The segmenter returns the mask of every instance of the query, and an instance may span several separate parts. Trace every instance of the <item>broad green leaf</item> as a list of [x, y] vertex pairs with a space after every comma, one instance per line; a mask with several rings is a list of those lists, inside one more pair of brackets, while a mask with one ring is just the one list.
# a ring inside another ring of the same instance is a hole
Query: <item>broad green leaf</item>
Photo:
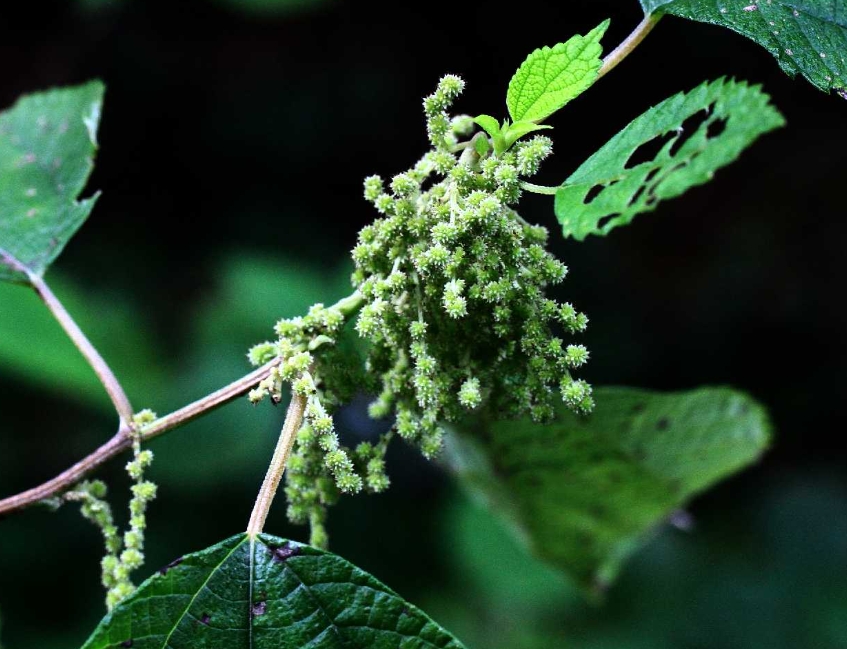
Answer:
[[761, 135], [785, 124], [782, 116], [769, 102], [769, 97], [756, 86], [721, 79], [698, 87], [687, 94], [681, 93], [652, 108], [632, 122], [578, 168], [556, 193], [555, 211], [565, 236], [582, 240], [590, 234], [604, 235], [616, 227], [630, 223], [637, 214], [653, 210], [660, 201], [678, 196], [690, 188], [708, 182], [717, 170], [738, 158], [742, 151]]
[[751, 39], [769, 51], [777, 60], [781, 68], [792, 77], [801, 74], [823, 91], [837, 90], [847, 100], [847, 4], [847, 0], [641, 0], [645, 13], [665, 13], [696, 21], [723, 26]]
[[[47, 91], [23, 97], [10, 109], [0, 114], [0, 252], [5, 251], [31, 272], [41, 276], [86, 219], [93, 207], [98, 195], [77, 202], [93, 167], [93, 157], [97, 147], [96, 134], [99, 123], [104, 87], [96, 81], [81, 86]], [[25, 274], [13, 269], [0, 253], [0, 280], [26, 282]]]
[[513, 122], [527, 121], [539, 122], [553, 114], [592, 85], [602, 65], [600, 40], [611, 22], [607, 20], [584, 36], [576, 35], [565, 43], [560, 43], [552, 47], [543, 47], [532, 52], [522, 64], [510, 81], [507, 94], [507, 106]]
[[462, 482], [508, 518], [514, 530], [537, 556], [562, 569], [585, 587], [602, 588], [612, 581], [624, 559], [640, 545], [650, 531], [702, 490], [756, 460], [767, 446], [770, 426], [764, 409], [748, 396], [726, 388], [706, 388], [684, 393], [664, 394], [625, 388], [603, 388], [596, 390], [596, 411], [584, 419], [562, 408], [555, 423], [544, 427], [527, 420], [476, 424], [479, 429], [450, 436], [446, 460]]
[[135, 593], [104, 618], [82, 649], [100, 649], [126, 647], [137, 649], [275, 649], [308, 647], [358, 649], [462, 649], [462, 644], [423, 613], [367, 573], [335, 555], [264, 534], [252, 544], [246, 534], [239, 534], [211, 547], [179, 559], [146, 581]]
[[518, 140], [528, 134], [539, 130], [550, 129], [554, 127], [547, 125], [541, 125], [530, 122], [523, 121], [514, 123], [507, 127], [503, 136], [505, 141], [506, 151]]

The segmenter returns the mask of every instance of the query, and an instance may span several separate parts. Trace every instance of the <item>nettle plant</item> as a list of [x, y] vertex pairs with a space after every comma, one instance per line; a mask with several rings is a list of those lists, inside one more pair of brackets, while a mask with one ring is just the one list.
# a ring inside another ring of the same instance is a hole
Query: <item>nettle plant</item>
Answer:
[[[352, 294], [333, 305], [316, 304], [300, 317], [278, 321], [272, 339], [248, 350], [256, 370], [216, 392], [165, 417], [134, 409], [113, 373], [45, 283], [43, 274], [93, 209], [98, 195], [78, 201], [91, 171], [104, 88], [99, 82], [26, 96], [0, 118], [0, 279], [33, 287], [94, 369], [112, 399], [119, 419], [118, 433], [88, 457], [39, 487], [0, 501], [0, 515], [35, 505], [76, 502], [101, 532], [106, 547], [100, 570], [109, 612], [83, 647], [462, 647], [458, 639], [370, 575], [327, 551], [326, 510], [343, 495], [383, 491], [390, 486], [385, 449], [398, 438], [442, 464], [507, 519], [533, 552], [592, 590], [609, 585], [620, 565], [652, 529], [704, 488], [755, 460], [767, 445], [769, 424], [763, 408], [745, 394], [723, 387], [673, 394], [591, 386], [578, 376], [590, 353], [578, 340], [589, 319], [572, 304], [548, 298], [548, 289], [563, 282], [569, 269], [547, 250], [548, 229], [526, 222], [516, 210], [526, 191], [552, 195], [564, 237], [602, 235], [712, 177], [757, 138], [784, 123], [760, 88], [724, 78], [672, 97], [638, 117], [555, 188], [528, 182], [554, 150], [548, 119], [605, 75], [633, 50], [665, 14], [727, 26], [771, 50], [788, 74], [801, 73], [818, 88], [846, 95], [847, 5], [843, 0], [777, 0], [751, 4], [734, 0], [642, 0], [646, 18], [616, 50], [601, 59], [605, 21], [585, 35], [531, 53], [508, 84], [506, 118], [451, 114], [465, 81], [447, 74], [423, 103], [430, 149], [408, 170], [385, 180], [373, 175], [364, 181], [364, 195], [377, 214], [353, 248]], [[279, 402], [291, 395], [278, 443], [245, 531], [206, 549], [177, 559], [136, 587], [131, 575], [143, 565], [147, 508], [158, 487], [144, 478], [154, 454], [146, 447], [153, 439], [222, 404], [245, 395], [252, 403]], [[388, 433], [348, 449], [340, 439], [331, 413], [361, 391], [373, 395], [369, 415], [394, 420]], [[103, 481], [87, 479], [101, 464], [127, 451], [133, 455], [126, 467], [133, 484], [126, 530], [114, 521]], [[283, 476], [290, 520], [311, 527], [309, 545], [264, 534], [266, 518]], [[645, 146], [652, 152], [646, 161], [634, 163]]]

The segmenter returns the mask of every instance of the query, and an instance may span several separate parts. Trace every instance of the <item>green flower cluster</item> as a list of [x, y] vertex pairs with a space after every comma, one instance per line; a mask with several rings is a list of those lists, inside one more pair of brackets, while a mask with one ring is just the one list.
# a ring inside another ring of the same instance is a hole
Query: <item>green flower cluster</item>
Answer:
[[355, 327], [371, 344], [367, 367], [381, 375], [381, 394], [371, 407], [371, 415], [379, 417], [395, 411], [398, 435], [418, 445], [427, 458], [439, 452], [443, 435], [438, 422], [455, 420], [486, 402], [501, 416], [514, 417], [529, 414], [538, 422], [552, 419], [557, 390], [566, 404], [576, 412], [587, 413], [594, 407], [589, 384], [571, 377], [571, 371], [587, 362], [588, 352], [582, 345], [568, 345], [552, 331], [555, 327], [571, 335], [585, 330], [588, 319], [571, 305], [546, 298], [545, 289], [564, 280], [568, 269], [545, 249], [547, 230], [524, 221], [512, 207], [520, 198], [522, 178], [533, 175], [552, 150], [550, 139], [539, 135], [495, 156], [489, 148], [457, 144], [457, 131], [466, 127], [467, 120], [449, 117], [447, 111], [464, 86], [459, 77], [447, 76], [424, 102], [428, 135], [433, 148], [410, 170], [394, 177], [388, 186], [375, 175], [365, 180], [365, 196], [384, 216], [362, 230], [353, 255], [356, 266], [353, 282], [366, 301]]
[[[102, 582], [107, 591], [106, 600], [107, 609], [111, 610], [135, 590], [130, 574], [143, 565], [147, 506], [156, 496], [157, 488], [154, 483], [144, 480], [144, 472], [154, 460], [150, 450], [141, 450], [137, 434], [133, 442], [134, 457], [125, 467], [135, 484], [131, 487], [132, 497], [129, 504], [130, 516], [129, 529], [121, 536], [114, 521], [110, 505], [106, 500], [107, 488], [105, 483], [99, 480], [83, 482], [63, 497], [69, 501], [80, 501], [82, 515], [101, 529], [107, 553], [101, 561]], [[157, 416], [149, 410], [144, 410], [135, 415], [133, 422], [137, 430], [155, 420]]]
[[324, 526], [327, 507], [335, 503], [341, 493], [357, 493], [363, 490], [373, 493], [385, 490], [390, 485], [384, 469], [384, 456], [391, 434], [386, 434], [375, 444], [363, 441], [353, 451], [341, 444], [330, 412], [345, 402], [362, 386], [361, 377], [352, 377], [356, 361], [339, 355], [334, 348], [344, 324], [364, 304], [361, 295], [356, 293], [332, 306], [314, 305], [306, 316], [281, 320], [276, 325], [277, 341], [263, 343], [252, 348], [247, 356], [256, 365], [279, 359], [269, 374], [248, 396], [254, 404], [268, 397], [276, 403], [281, 399], [284, 385], [290, 385], [292, 392], [306, 399], [303, 428], [297, 434], [285, 473], [289, 520], [298, 523], [309, 523], [311, 527], [311, 545], [324, 548], [328, 540]]
[[[522, 194], [521, 180], [534, 174], [553, 148], [549, 137], [538, 136], [514, 144], [511, 149], [495, 155], [481, 133], [462, 143], [458, 140], [473, 133], [474, 121], [466, 116], [451, 117], [447, 111], [464, 86], [461, 78], [444, 76], [435, 93], [423, 101], [431, 150], [411, 169], [394, 177], [388, 185], [377, 175], [365, 179], [364, 196], [382, 216], [361, 231], [353, 253], [355, 294], [331, 307], [316, 304], [305, 317], [282, 320], [276, 325], [277, 341], [258, 344], [248, 355], [255, 366], [279, 359], [270, 376], [248, 395], [254, 404], [267, 397], [278, 403], [285, 384], [307, 399], [304, 425], [298, 434], [285, 471], [290, 520], [312, 524], [312, 545], [324, 546], [326, 509], [343, 492], [382, 491], [389, 485], [383, 456], [393, 433], [418, 447], [425, 457], [433, 458], [443, 446], [442, 424], [488, 404], [496, 415], [512, 418], [528, 414], [538, 422], [553, 418], [555, 398], [561, 398], [574, 412], [587, 413], [594, 407], [590, 385], [570, 375], [589, 359], [584, 346], [566, 343], [553, 330], [572, 335], [585, 330], [588, 319], [569, 304], [546, 298], [545, 289], [564, 280], [568, 269], [546, 250], [547, 229], [526, 223], [513, 208]], [[379, 394], [369, 407], [372, 418], [396, 417], [394, 427], [375, 444], [362, 443], [353, 451], [340, 444], [330, 412], [348, 399], [338, 391], [345, 385]], [[370, 344], [358, 383], [337, 378], [356, 371], [325, 355], [341, 337], [344, 324], [356, 313], [355, 331]]]

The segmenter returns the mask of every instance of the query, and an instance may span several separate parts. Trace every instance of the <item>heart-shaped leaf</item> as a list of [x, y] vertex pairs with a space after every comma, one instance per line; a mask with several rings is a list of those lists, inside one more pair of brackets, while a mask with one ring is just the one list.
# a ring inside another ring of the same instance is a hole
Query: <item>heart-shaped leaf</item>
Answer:
[[95, 81], [81, 86], [47, 91], [23, 97], [10, 109], [0, 114], [0, 280], [26, 282], [28, 272], [41, 276], [92, 211], [97, 195], [77, 202], [93, 167], [93, 157], [97, 146], [96, 135], [100, 117], [104, 88], [100, 82]]
[[462, 649], [462, 644], [423, 613], [367, 573], [336, 555], [264, 534], [252, 542], [246, 534], [239, 534], [204, 550], [176, 560], [142, 584], [138, 590], [104, 618], [82, 649], [116, 649], [127, 646], [136, 649], [298, 649], [302, 647], [334, 649]]
[[801, 74], [823, 91], [836, 90], [847, 100], [847, 0], [640, 0], [646, 14], [665, 13], [691, 20], [723, 26], [749, 38], [768, 50], [777, 60], [781, 68], [792, 77]]
[[653, 210], [660, 201], [679, 196], [692, 187], [708, 182], [717, 170], [738, 158], [742, 151], [760, 136], [785, 124], [782, 116], [769, 102], [769, 97], [757, 87], [724, 79], [706, 83], [686, 94], [681, 93], [652, 108], [632, 122], [578, 168], [556, 193], [555, 211], [565, 236], [582, 240], [590, 234], [602, 235], [619, 226], [629, 224], [637, 214]]
[[541, 558], [562, 569], [588, 588], [595, 589], [611, 583], [624, 559], [635, 550], [649, 532], [700, 491], [756, 460], [767, 446], [770, 426], [765, 410], [750, 397], [728, 388], [705, 388], [686, 393], [664, 394], [625, 388], [600, 388], [595, 391], [597, 407], [589, 417], [580, 417], [562, 407], [554, 424], [542, 426], [528, 420], [499, 422], [449, 436], [446, 461], [466, 486], [507, 517], [517, 535]]

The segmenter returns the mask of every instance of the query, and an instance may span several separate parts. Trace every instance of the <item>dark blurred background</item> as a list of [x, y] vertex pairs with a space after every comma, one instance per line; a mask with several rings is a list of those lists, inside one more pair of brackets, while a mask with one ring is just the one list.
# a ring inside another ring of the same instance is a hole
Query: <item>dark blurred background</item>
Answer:
[[[473, 649], [597, 648], [704, 649], [842, 649], [847, 647], [847, 483], [844, 455], [847, 311], [845, 307], [847, 103], [783, 75], [765, 51], [728, 31], [669, 18], [612, 74], [554, 118], [556, 153], [538, 179], [555, 185], [628, 121], [672, 93], [726, 74], [763, 84], [787, 118], [789, 127], [766, 137], [714, 180], [604, 239], [553, 244], [572, 271], [562, 293], [591, 316], [589, 380], [671, 390], [724, 383], [749, 391], [769, 407], [775, 421], [775, 443], [763, 462], [693, 502], [694, 531], [662, 530], [628, 567], [602, 607], [585, 603], [568, 581], [527, 556], [492, 515], [476, 507], [441, 471], [399, 448], [388, 467], [395, 486], [384, 496], [348, 498], [331, 513], [332, 549], [377, 576], [459, 635]], [[8, 106], [22, 93], [101, 77], [108, 87], [97, 166], [90, 187], [105, 192], [88, 222], [47, 277], [120, 376], [135, 405], [167, 412], [245, 373], [245, 349], [270, 335], [275, 320], [349, 293], [349, 252], [358, 230], [375, 216], [361, 198], [361, 178], [375, 172], [389, 177], [415, 162], [426, 147], [420, 100], [446, 71], [461, 74], [469, 84], [458, 110], [503, 116], [507, 81], [527, 53], [613, 18], [606, 48], [624, 38], [641, 17], [636, 0], [524, 1], [511, 9], [463, 0], [393, 3], [332, 0], [35, 0], [2, 10], [0, 25], [0, 106]], [[113, 433], [114, 417], [98, 383], [29, 290], [0, 285], [0, 496], [34, 486], [86, 454]], [[283, 412], [238, 402], [153, 444], [161, 499], [151, 506], [147, 574], [176, 557], [243, 530]], [[55, 513], [35, 509], [0, 521], [0, 616], [6, 649], [65, 649], [79, 646], [103, 613], [99, 576], [100, 538], [72, 506]], [[522, 210], [527, 219], [557, 229], [550, 198], [528, 196]], [[362, 401], [341, 413], [342, 429], [350, 437], [368, 432]], [[123, 518], [127, 480], [118, 461], [101, 473], [112, 485]], [[307, 532], [286, 523], [281, 502], [272, 513], [268, 531], [302, 540]]]

